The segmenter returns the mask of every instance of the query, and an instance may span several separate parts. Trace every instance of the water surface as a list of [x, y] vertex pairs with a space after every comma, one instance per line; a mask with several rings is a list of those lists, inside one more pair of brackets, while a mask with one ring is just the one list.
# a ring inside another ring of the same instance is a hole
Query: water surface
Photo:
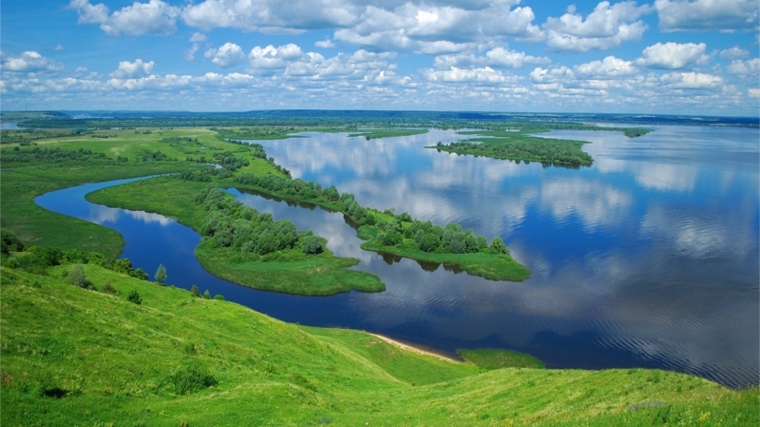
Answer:
[[[304, 324], [365, 329], [452, 353], [455, 348], [497, 347], [529, 352], [553, 368], [654, 367], [696, 374], [735, 388], [758, 383], [759, 350], [758, 257], [758, 133], [757, 129], [663, 126], [646, 136], [631, 140], [616, 132], [560, 131], [546, 136], [592, 141], [583, 147], [596, 159], [592, 167], [575, 170], [442, 153], [422, 147], [460, 138], [451, 131], [433, 131], [424, 135], [367, 141], [342, 134], [305, 134], [306, 138], [277, 141], [259, 141], [274, 158], [298, 177], [353, 193], [361, 204], [383, 210], [388, 208], [443, 225], [455, 221], [483, 236], [502, 236], [516, 258], [533, 270], [531, 278], [521, 283], [489, 281], [404, 260], [397, 261], [359, 249], [360, 242], [340, 214], [294, 206], [232, 191], [241, 201], [328, 238], [328, 246], [339, 255], [360, 258], [358, 269], [379, 274], [388, 289], [378, 294], [347, 293], [331, 297], [299, 297], [251, 290], [224, 282], [203, 271], [191, 253], [200, 239], [191, 230], [158, 215], [95, 206], [83, 201], [83, 195], [106, 183], [64, 190], [37, 198], [39, 204], [61, 212], [64, 206], [86, 206], [86, 212], [67, 213], [117, 229], [127, 241], [124, 255], [151, 274], [161, 262], [168, 268], [170, 282], [189, 289], [192, 284], [281, 319]], [[46, 203], [45, 198], [55, 196], [66, 201]]]

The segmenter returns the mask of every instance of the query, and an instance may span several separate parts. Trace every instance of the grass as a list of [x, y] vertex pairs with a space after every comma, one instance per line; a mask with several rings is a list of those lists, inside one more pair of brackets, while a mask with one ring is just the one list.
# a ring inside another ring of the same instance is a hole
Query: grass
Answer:
[[232, 248], [214, 248], [207, 242], [202, 242], [195, 250], [196, 256], [206, 270], [216, 276], [232, 282], [258, 289], [299, 295], [324, 296], [355, 290], [365, 292], [377, 292], [385, 290], [385, 286], [378, 276], [365, 272], [347, 269], [359, 263], [356, 258], [337, 258], [328, 250], [318, 255], [302, 255], [295, 259], [291, 255], [281, 262], [277, 253], [265, 256], [264, 260], [252, 261], [240, 260], [239, 250]]
[[[65, 283], [61, 278], [71, 265], [52, 268], [46, 277], [4, 268], [0, 272], [0, 322], [3, 331], [0, 423], [5, 426], [136, 425], [167, 426], [188, 425], [368, 425], [463, 426], [544, 425], [708, 425], [737, 426], [758, 425], [758, 389], [737, 392], [689, 375], [643, 369], [598, 371], [509, 368], [484, 372], [474, 365], [451, 363], [395, 347], [363, 332], [310, 328], [284, 323], [230, 302], [195, 298], [187, 291], [142, 281], [91, 265], [84, 265], [85, 274], [98, 290], [87, 290]], [[194, 387], [178, 388], [177, 380], [188, 377], [202, 380], [208, 374], [214, 381], [196, 381]], [[131, 291], [138, 292], [143, 301], [139, 306], [126, 300]], [[107, 284], [116, 291], [116, 295], [102, 292]]]

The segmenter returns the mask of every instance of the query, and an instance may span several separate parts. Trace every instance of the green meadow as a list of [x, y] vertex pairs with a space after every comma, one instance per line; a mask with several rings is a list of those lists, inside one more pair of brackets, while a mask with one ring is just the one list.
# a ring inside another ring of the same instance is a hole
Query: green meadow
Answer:
[[[758, 424], [758, 389], [735, 392], [694, 376], [655, 370], [636, 369], [593, 371], [493, 366], [486, 361], [509, 359], [487, 354], [481, 367], [476, 357], [467, 362], [452, 362], [406, 350], [360, 331], [314, 328], [284, 323], [228, 301], [195, 297], [190, 292], [137, 279], [89, 264], [83, 266], [84, 274], [94, 289], [85, 289], [64, 281], [73, 265], [49, 268], [46, 276], [3, 267], [0, 271], [2, 346], [2, 410], [0, 420], [3, 426], [132, 426], [269, 425], [286, 426], [351, 425], [408, 426], [653, 425], [749, 426]], [[140, 304], [134, 303], [133, 293], [139, 296]]]

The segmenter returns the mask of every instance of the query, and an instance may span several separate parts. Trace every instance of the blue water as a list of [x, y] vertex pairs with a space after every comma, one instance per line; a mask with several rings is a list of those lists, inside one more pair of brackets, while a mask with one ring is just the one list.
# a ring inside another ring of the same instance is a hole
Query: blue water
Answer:
[[452, 353], [456, 348], [495, 347], [530, 352], [553, 368], [654, 367], [696, 374], [735, 388], [758, 383], [760, 345], [758, 219], [758, 133], [755, 129], [663, 126], [646, 136], [631, 140], [615, 132], [560, 131], [546, 136], [592, 141], [583, 147], [595, 158], [594, 166], [576, 170], [440, 153], [422, 147], [459, 138], [452, 131], [433, 131], [424, 135], [367, 141], [342, 134], [305, 134], [306, 138], [279, 141], [259, 141], [276, 161], [291, 170], [294, 176], [353, 193], [361, 204], [381, 209], [390, 208], [441, 224], [457, 222], [481, 235], [502, 237], [518, 260], [532, 268], [532, 278], [522, 283], [494, 282], [439, 268], [431, 272], [411, 260], [394, 261], [360, 249], [355, 233], [339, 214], [294, 206], [230, 190], [243, 202], [328, 238], [328, 246], [339, 255], [360, 258], [358, 269], [378, 274], [388, 286], [386, 292], [371, 294], [352, 292], [330, 297], [301, 297], [256, 291], [224, 282], [206, 273], [191, 254], [200, 237], [186, 227], [158, 215], [94, 206], [83, 200], [84, 194], [113, 183], [95, 184], [53, 192], [36, 199], [44, 207], [114, 228], [123, 234], [127, 242], [123, 256], [152, 274], [162, 262], [169, 272], [168, 282], [189, 289], [192, 284], [283, 320], [311, 325], [360, 328]]

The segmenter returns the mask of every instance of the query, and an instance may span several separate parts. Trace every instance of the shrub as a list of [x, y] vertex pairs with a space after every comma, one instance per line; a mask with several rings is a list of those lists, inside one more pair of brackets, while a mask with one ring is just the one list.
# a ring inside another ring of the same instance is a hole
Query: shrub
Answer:
[[140, 305], [142, 301], [142, 298], [141, 298], [136, 290], [132, 290], [128, 295], [127, 300], [138, 305]]
[[181, 395], [185, 395], [216, 385], [218, 382], [206, 368], [194, 362], [181, 367], [170, 376], [169, 381], [173, 385], [175, 393]]
[[65, 280], [69, 283], [86, 289], [91, 289], [95, 287], [92, 284], [85, 276], [83, 268], [81, 264], [76, 264], [68, 273]]
[[195, 284], [193, 284], [190, 291], [192, 296], [195, 297], [200, 297], [200, 294], [198, 286]]
[[215, 300], [219, 300], [224, 301], [225, 299], [223, 295], [219, 294], [218, 294], [216, 295], [215, 295], [213, 299]]
[[302, 241], [302, 249], [304, 253], [309, 254], [318, 254], [323, 252], [324, 248], [323, 244], [322, 239], [317, 236], [307, 236], [301, 239]]
[[0, 233], [0, 251], [7, 256], [11, 251], [16, 252], [22, 251], [25, 247], [23, 245], [17, 237], [9, 231], [3, 229]]

